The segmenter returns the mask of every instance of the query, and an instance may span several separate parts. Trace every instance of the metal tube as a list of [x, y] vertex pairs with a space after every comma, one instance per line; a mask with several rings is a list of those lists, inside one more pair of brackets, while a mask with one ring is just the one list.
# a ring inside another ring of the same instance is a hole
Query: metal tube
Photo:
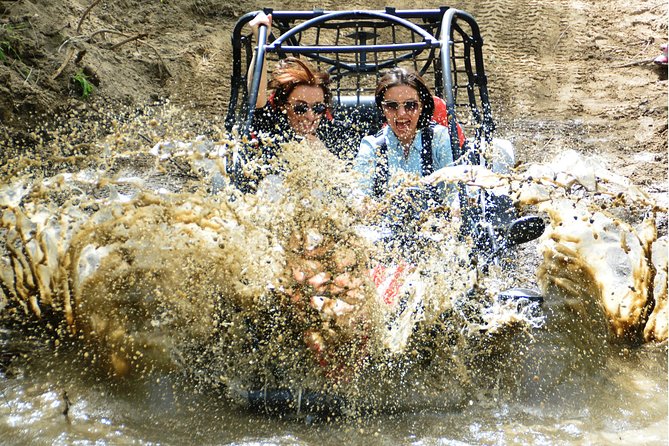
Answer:
[[252, 127], [253, 119], [255, 113], [259, 87], [262, 75], [262, 72], [265, 61], [265, 56], [266, 40], [268, 31], [268, 27], [264, 25], [260, 25], [258, 29], [258, 43], [256, 51], [256, 56], [254, 64], [254, 68], [248, 100], [248, 112], [247, 119], [242, 130], [242, 134], [247, 134]]
[[363, 18], [374, 18], [383, 20], [400, 25], [410, 30], [423, 37], [425, 42], [438, 42], [434, 37], [424, 29], [413, 23], [400, 17], [383, 12], [349, 11], [341, 11], [320, 15], [293, 28], [279, 37], [273, 44], [275, 46], [281, 46], [285, 40], [289, 39], [293, 36], [298, 34], [305, 30], [330, 20], [344, 20], [348, 19], [359, 20]]
[[367, 53], [393, 51], [411, 50], [422, 49], [436, 48], [440, 47], [440, 43], [436, 40], [429, 41], [403, 44], [367, 45], [351, 45], [329, 46], [325, 45], [321, 46], [292, 46], [282, 45], [276, 42], [266, 47], [267, 52], [286, 53], [302, 53], [317, 52], [340, 53]]

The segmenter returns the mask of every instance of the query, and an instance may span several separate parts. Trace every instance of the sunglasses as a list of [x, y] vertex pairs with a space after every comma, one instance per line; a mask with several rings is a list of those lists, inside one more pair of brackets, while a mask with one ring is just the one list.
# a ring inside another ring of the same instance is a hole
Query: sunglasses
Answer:
[[298, 115], [303, 115], [307, 113], [310, 108], [314, 114], [319, 115], [324, 113], [327, 109], [327, 105], [321, 102], [310, 104], [312, 105], [302, 102], [295, 104], [291, 104], [293, 112]]
[[420, 102], [415, 100], [409, 100], [402, 103], [395, 101], [383, 101], [381, 106], [386, 110], [397, 112], [402, 106], [406, 112], [410, 113], [414, 112], [419, 109]]

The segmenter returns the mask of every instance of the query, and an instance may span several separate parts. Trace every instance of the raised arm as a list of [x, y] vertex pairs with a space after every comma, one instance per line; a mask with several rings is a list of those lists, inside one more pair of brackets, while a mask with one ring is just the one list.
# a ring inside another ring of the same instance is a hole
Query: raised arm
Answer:
[[[267, 102], [267, 65], [266, 60], [263, 60], [263, 64], [257, 99], [256, 102], [256, 108], [263, 108]], [[259, 26], [264, 25], [268, 27], [268, 35], [272, 22], [272, 15], [267, 15], [261, 11], [249, 22], [256, 40], [258, 39], [258, 30]], [[253, 57], [249, 69], [247, 77], [248, 81], [247, 88], [251, 88], [252, 77], [255, 66], [255, 57]]]

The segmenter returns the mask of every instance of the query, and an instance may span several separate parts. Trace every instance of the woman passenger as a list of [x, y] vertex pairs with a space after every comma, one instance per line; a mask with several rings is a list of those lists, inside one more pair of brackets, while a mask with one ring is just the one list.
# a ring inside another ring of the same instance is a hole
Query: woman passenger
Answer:
[[[309, 63], [293, 57], [288, 57], [278, 62], [268, 87], [274, 91], [268, 99], [266, 79], [267, 75], [267, 62], [263, 63], [263, 67], [253, 122], [253, 131], [271, 135], [283, 141], [299, 140], [320, 141], [331, 152], [341, 157], [353, 151], [350, 145], [357, 146], [360, 135], [356, 136], [350, 124], [334, 120], [331, 114], [330, 103], [332, 95], [329, 86], [329, 77], [328, 73], [315, 70]], [[256, 37], [259, 25], [264, 25], [271, 29], [271, 17], [261, 12], [249, 23]], [[249, 73], [254, 69], [252, 64]]]

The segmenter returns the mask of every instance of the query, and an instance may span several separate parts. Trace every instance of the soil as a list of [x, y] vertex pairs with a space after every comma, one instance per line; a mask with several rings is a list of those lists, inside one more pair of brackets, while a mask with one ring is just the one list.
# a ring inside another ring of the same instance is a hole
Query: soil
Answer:
[[[467, 11], [476, 18], [485, 40], [486, 69], [499, 135], [513, 141], [521, 161], [542, 161], [567, 148], [601, 156], [615, 172], [626, 175], [655, 194], [666, 206], [667, 176], [667, 68], [653, 63], [667, 37], [667, 2], [663, 0], [490, 0], [486, 2], [454, 1], [449, 6]], [[0, 136], [5, 142], [23, 140], [30, 144], [36, 138], [30, 129], [45, 122], [66, 120], [75, 111], [107, 107], [141, 107], [163, 99], [198, 112], [214, 122], [225, 115], [230, 82], [231, 34], [236, 20], [244, 13], [266, 7], [288, 10], [311, 9], [381, 9], [387, 5], [406, 9], [407, 4], [351, 0], [343, 4], [328, 0], [289, 1], [282, 4], [220, 0], [0, 0]], [[82, 85], [73, 79], [82, 72], [94, 87], [86, 99], [82, 99]], [[434, 8], [434, 3], [418, 0], [411, 7]]]

